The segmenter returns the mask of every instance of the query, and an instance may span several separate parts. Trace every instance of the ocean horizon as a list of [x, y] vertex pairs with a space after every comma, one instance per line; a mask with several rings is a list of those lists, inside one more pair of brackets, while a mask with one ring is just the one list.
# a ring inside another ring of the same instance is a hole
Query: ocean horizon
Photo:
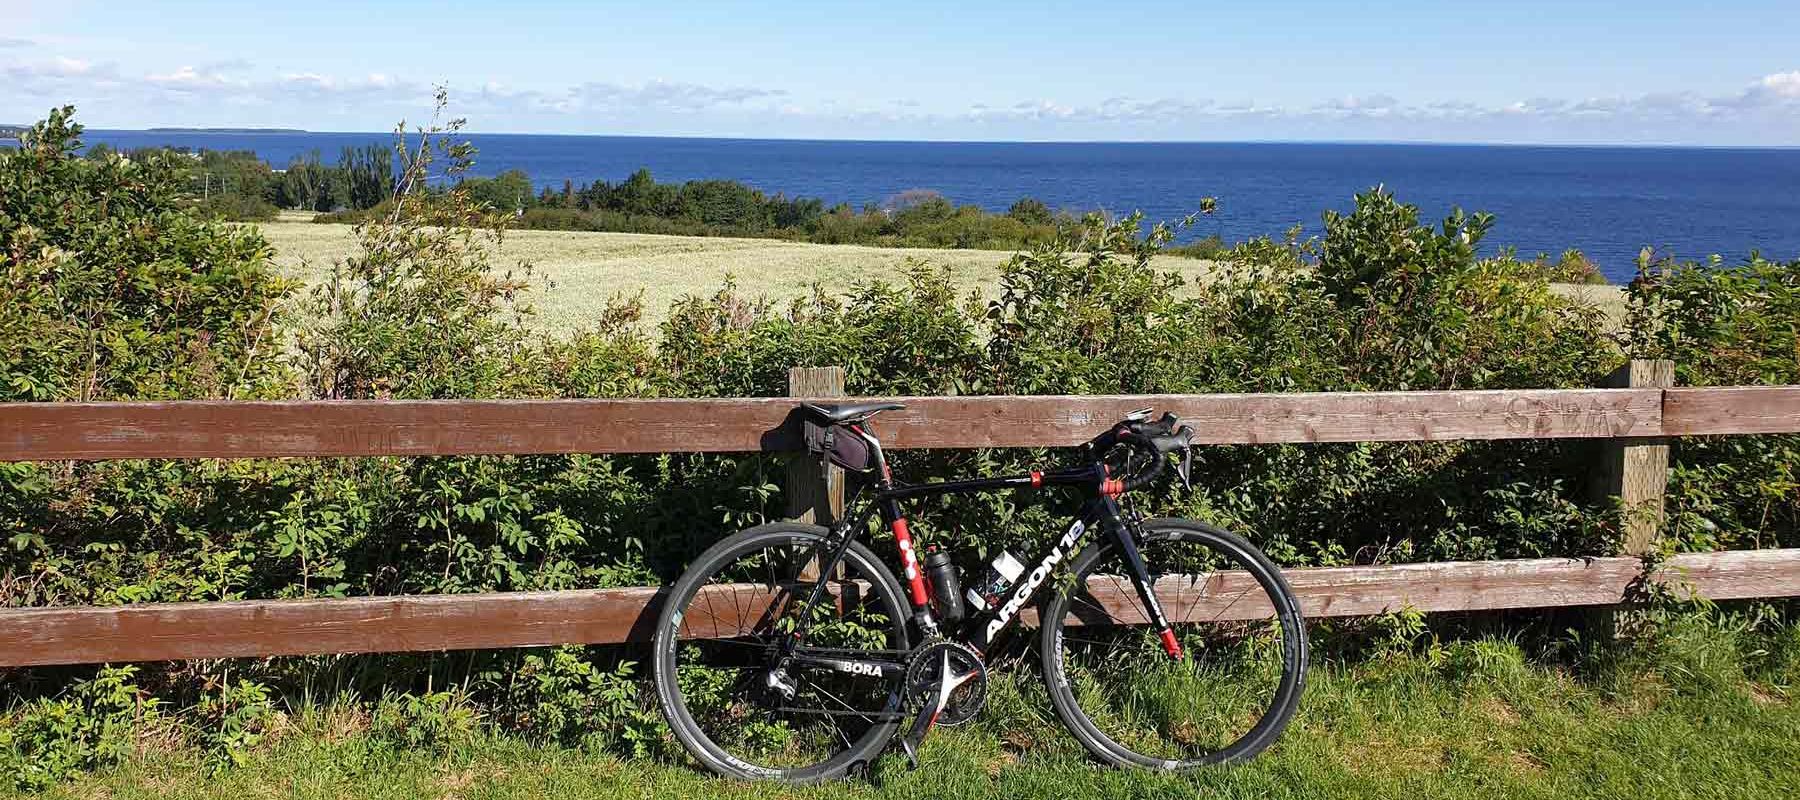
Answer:
[[[1143, 212], [1150, 221], [1173, 221], [1197, 210], [1201, 197], [1218, 197], [1220, 213], [1195, 225], [1186, 239], [1216, 234], [1231, 242], [1300, 227], [1304, 235], [1319, 234], [1323, 210], [1351, 208], [1354, 194], [1380, 184], [1421, 209], [1421, 222], [1436, 223], [1454, 207], [1496, 214], [1484, 251], [1515, 247], [1523, 257], [1580, 249], [1616, 284], [1630, 280], [1638, 253], [1646, 247], [1681, 258], [1741, 261], [1755, 249], [1774, 259], [1800, 258], [1800, 148], [1649, 145], [1378, 142], [1029, 142], [873, 140], [467, 133], [479, 152], [472, 174], [486, 176], [523, 169], [539, 188], [620, 179], [646, 167], [660, 180], [733, 179], [765, 191], [862, 206], [914, 188], [938, 191], [951, 200], [1000, 212], [1025, 195], [1069, 211]], [[392, 143], [392, 133], [178, 129], [148, 130], [88, 129], [85, 141], [123, 148], [164, 145], [194, 149], [252, 150], [277, 168], [316, 149], [329, 162], [345, 147]]]

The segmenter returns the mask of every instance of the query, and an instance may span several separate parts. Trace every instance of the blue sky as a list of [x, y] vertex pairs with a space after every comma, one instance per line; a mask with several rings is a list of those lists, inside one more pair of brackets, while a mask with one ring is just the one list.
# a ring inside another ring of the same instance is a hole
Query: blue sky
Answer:
[[465, 4], [414, 2], [115, 2], [0, 0], [0, 123], [34, 120], [53, 104], [76, 103], [90, 127], [274, 126], [329, 130], [380, 130], [428, 115], [433, 85], [448, 85], [455, 110], [475, 131], [780, 137], [1021, 140], [1383, 140], [1800, 145], [1800, 6], [1795, 0], [1445, 3], [1264, 2], [1236, 3], [885, 2], [636, 3], [524, 1]]

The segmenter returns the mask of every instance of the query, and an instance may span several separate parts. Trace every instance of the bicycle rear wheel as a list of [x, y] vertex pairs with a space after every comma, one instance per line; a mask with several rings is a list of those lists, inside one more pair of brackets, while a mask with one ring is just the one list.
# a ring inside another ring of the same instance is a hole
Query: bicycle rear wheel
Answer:
[[1143, 522], [1139, 544], [1161, 605], [1184, 651], [1180, 661], [1170, 658], [1138, 594], [1121, 552], [1108, 536], [1093, 543], [1071, 563], [1071, 575], [1043, 606], [1041, 635], [1044, 675], [1055, 711], [1076, 738], [1094, 755], [1114, 765], [1172, 769], [1238, 761], [1254, 756], [1278, 738], [1296, 710], [1303, 687], [1307, 658], [1304, 623], [1290, 589], [1273, 563], [1240, 536], [1188, 520], [1156, 519]]
[[[816, 526], [777, 522], [734, 534], [710, 548], [689, 567], [667, 596], [654, 636], [654, 679], [663, 710], [678, 740], [704, 766], [726, 777], [811, 782], [841, 777], [858, 763], [873, 759], [892, 738], [902, 712], [904, 669], [874, 672], [865, 665], [887, 657], [899, 663], [908, 647], [905, 607], [898, 582], [866, 546], [854, 542], [808, 619], [804, 609], [828, 532]], [[773, 668], [779, 645], [804, 623], [805, 634], [795, 658], [777, 672]]]

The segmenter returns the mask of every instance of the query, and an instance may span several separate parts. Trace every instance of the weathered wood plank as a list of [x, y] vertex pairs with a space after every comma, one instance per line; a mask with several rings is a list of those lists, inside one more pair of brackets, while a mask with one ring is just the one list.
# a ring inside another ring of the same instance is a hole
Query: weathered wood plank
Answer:
[[[0, 460], [588, 453], [729, 452], [792, 450], [800, 446], [794, 398], [742, 398], [699, 400], [290, 401], [280, 402], [0, 403]], [[1174, 412], [1198, 432], [1197, 441], [1211, 444], [1642, 436], [1661, 434], [1662, 395], [1655, 389], [1515, 390], [1511, 391], [899, 398], [910, 407], [878, 417], [873, 426], [889, 448], [1055, 447], [1079, 444], [1138, 407]]]
[[[1543, 559], [1303, 569], [1284, 572], [1307, 618], [1377, 615], [1409, 608], [1427, 612], [1487, 610], [1536, 607], [1609, 605], [1621, 602], [1627, 586], [1641, 574], [1638, 559], [1614, 557], [1595, 559]], [[1158, 596], [1169, 618], [1187, 622], [1230, 621], [1268, 618], [1274, 611], [1252, 577], [1238, 570], [1199, 576], [1171, 576], [1157, 581]], [[1082, 609], [1096, 612], [1079, 621], [1089, 624], [1148, 624], [1128, 581], [1091, 581]]]
[[1800, 595], [1800, 549], [1734, 551], [1676, 555], [1663, 564], [1657, 579], [1680, 597], [1698, 596], [1714, 600], [1724, 600], [1791, 596]]
[[[661, 589], [643, 587], [605, 590], [360, 598], [340, 600], [264, 601], [0, 610], [0, 666], [9, 666], [337, 653], [426, 651], [648, 640], [657, 612]], [[1542, 559], [1291, 570], [1286, 574], [1309, 617], [1334, 617], [1378, 614], [1410, 607], [1427, 612], [1615, 604], [1626, 600], [1641, 568], [1638, 559], [1613, 557], [1593, 559]], [[1681, 555], [1666, 564], [1657, 579], [1713, 599], [1800, 595], [1800, 548]], [[1269, 609], [1246, 602], [1247, 576], [1223, 572], [1200, 579], [1169, 578], [1158, 588], [1177, 613], [1190, 621], [1266, 617]], [[1129, 590], [1102, 581], [1091, 583], [1092, 594], [1122, 622], [1141, 622], [1123, 601]], [[730, 635], [737, 623], [689, 620], [693, 635]], [[753, 607], [759, 592], [721, 587], [732, 594], [733, 620], [750, 618], [735, 609]], [[1202, 579], [1210, 594], [1203, 597], [1190, 591]]]
[[1668, 388], [1664, 403], [1664, 427], [1666, 436], [1678, 436], [1733, 434], [1759, 434], [1800, 432], [1800, 386], [1736, 386], [1728, 387]]
[[648, 639], [660, 590], [653, 587], [606, 590], [377, 597], [331, 600], [249, 601], [0, 610], [0, 665], [9, 666], [342, 653], [430, 651]]

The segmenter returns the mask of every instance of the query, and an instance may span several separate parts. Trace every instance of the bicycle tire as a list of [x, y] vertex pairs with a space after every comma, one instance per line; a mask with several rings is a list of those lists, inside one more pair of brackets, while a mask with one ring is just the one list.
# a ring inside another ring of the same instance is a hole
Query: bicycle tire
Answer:
[[[1068, 622], [1078, 603], [1095, 571], [1117, 554], [1117, 546], [1108, 536], [1091, 543], [1070, 565], [1071, 580], [1064, 580], [1045, 602], [1041, 617], [1041, 652], [1044, 678], [1055, 712], [1078, 741], [1098, 759], [1117, 766], [1170, 770], [1239, 762], [1255, 756], [1279, 738], [1297, 710], [1305, 681], [1307, 646], [1304, 621], [1292, 591], [1276, 566], [1260, 550], [1235, 534], [1194, 521], [1164, 518], [1144, 521], [1140, 543], [1147, 556], [1159, 543], [1192, 544], [1214, 549], [1250, 575], [1270, 604], [1270, 619], [1280, 626], [1280, 673], [1266, 707], [1251, 728], [1226, 745], [1206, 752], [1182, 753], [1193, 757], [1171, 757], [1170, 752], [1143, 753], [1121, 742], [1116, 734], [1105, 730], [1077, 698], [1065, 651]], [[1135, 592], [1114, 592], [1111, 596], [1125, 596], [1143, 613]], [[1119, 669], [1119, 681], [1137, 680], [1129, 669]], [[1167, 721], [1141, 724], [1137, 727], [1171, 727]], [[1182, 612], [1164, 603], [1172, 621]], [[1199, 661], [1191, 647], [1186, 660]], [[1168, 664], [1168, 656], [1159, 650], [1156, 655]], [[1197, 604], [1206, 590], [1197, 588]]]
[[[716, 573], [731, 566], [733, 559], [767, 545], [811, 546], [814, 550], [828, 536], [824, 527], [780, 521], [745, 530], [719, 541], [692, 563], [673, 586], [660, 612], [653, 640], [653, 674], [660, 704], [675, 736], [695, 759], [718, 775], [744, 780], [774, 780], [792, 783], [816, 783], [843, 777], [852, 769], [872, 761], [889, 744], [900, 721], [875, 721], [845, 749], [818, 763], [786, 768], [755, 764], [717, 744], [691, 712], [684, 696], [679, 674], [678, 651], [685, 640], [680, 636], [685, 608]], [[887, 610], [888, 647], [895, 650], [908, 650], [907, 604], [898, 581], [866, 545], [852, 541], [845, 555], [845, 566], [866, 580], [874, 601]]]

